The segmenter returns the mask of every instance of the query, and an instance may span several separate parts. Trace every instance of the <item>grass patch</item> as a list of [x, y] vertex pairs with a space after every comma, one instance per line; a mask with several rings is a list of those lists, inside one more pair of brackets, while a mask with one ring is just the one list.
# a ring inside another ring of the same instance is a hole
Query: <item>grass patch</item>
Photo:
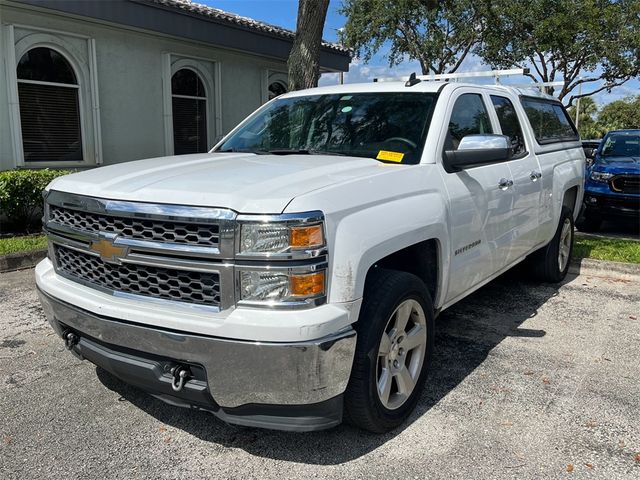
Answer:
[[573, 252], [574, 257], [579, 258], [588, 258], [600, 260], [633, 263], [640, 263], [640, 241], [634, 241], [609, 238], [583, 237], [576, 237]]
[[47, 244], [47, 240], [45, 235], [32, 235], [28, 236], [20, 236], [16, 237], [0, 238], [0, 255], [5, 255], [15, 253], [28, 252], [46, 248]]

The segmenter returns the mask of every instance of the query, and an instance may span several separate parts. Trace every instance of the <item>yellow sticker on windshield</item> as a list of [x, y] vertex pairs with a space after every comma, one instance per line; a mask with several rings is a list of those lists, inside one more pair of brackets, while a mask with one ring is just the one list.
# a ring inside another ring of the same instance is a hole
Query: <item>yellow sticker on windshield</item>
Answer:
[[381, 160], [394, 162], [398, 163], [402, 162], [405, 153], [389, 151], [380, 150], [377, 155], [376, 159]]

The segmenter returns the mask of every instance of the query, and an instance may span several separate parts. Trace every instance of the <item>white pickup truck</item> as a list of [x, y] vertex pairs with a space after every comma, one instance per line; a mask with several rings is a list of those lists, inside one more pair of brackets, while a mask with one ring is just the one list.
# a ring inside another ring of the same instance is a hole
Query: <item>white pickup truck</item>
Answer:
[[300, 431], [330, 428], [345, 419], [364, 429], [381, 433], [397, 426], [409, 416], [423, 390], [433, 348], [436, 315], [526, 258], [541, 281], [558, 282], [566, 276], [572, 251], [573, 225], [583, 198], [584, 155], [576, 130], [557, 99], [508, 87], [413, 81], [327, 87], [285, 94], [265, 104], [230, 133], [209, 153], [157, 158], [115, 165], [65, 176], [51, 183], [45, 193], [45, 229], [49, 237], [49, 256], [36, 267], [37, 286], [50, 323], [72, 352], [170, 404], [208, 410], [228, 423]]

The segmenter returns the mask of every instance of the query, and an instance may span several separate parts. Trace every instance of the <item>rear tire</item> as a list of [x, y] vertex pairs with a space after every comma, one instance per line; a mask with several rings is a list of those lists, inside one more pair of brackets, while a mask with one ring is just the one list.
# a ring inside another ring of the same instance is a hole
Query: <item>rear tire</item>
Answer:
[[345, 419], [356, 426], [375, 433], [384, 433], [402, 424], [415, 408], [423, 389], [434, 345], [434, 315], [432, 303], [425, 284], [416, 276], [408, 273], [375, 267], [368, 275], [359, 319], [356, 325], [358, 336], [352, 373], [345, 395]]
[[534, 253], [530, 258], [530, 263], [532, 266], [535, 277], [543, 282], [558, 283], [564, 279], [569, 269], [573, 250], [574, 236], [574, 231], [573, 212], [567, 207], [562, 207], [559, 224], [556, 232], [553, 238], [549, 244]]

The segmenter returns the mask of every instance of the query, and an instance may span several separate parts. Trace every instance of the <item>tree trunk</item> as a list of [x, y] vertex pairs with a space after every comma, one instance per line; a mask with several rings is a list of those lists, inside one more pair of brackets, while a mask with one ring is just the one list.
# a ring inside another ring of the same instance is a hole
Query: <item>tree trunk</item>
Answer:
[[316, 87], [320, 76], [319, 65], [319, 60], [323, 29], [329, 3], [329, 0], [299, 0], [296, 33], [288, 61], [289, 91]]

